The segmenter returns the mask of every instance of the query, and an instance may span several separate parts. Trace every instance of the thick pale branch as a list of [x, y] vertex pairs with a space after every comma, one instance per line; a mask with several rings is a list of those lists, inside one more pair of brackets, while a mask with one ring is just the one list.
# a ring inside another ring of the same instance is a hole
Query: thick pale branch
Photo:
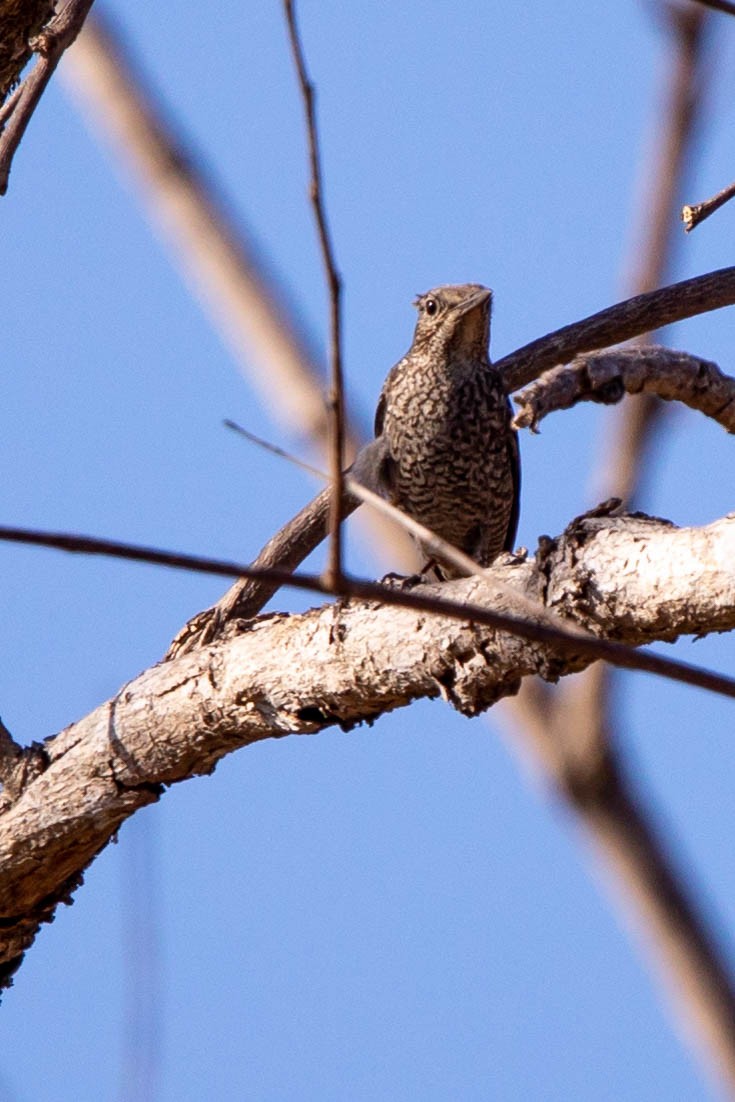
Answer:
[[[121, 690], [118, 696], [44, 745], [46, 767], [0, 815], [0, 957], [9, 967], [32, 941], [38, 926], [79, 881], [84, 868], [137, 808], [158, 799], [165, 785], [211, 770], [222, 756], [253, 741], [295, 733], [314, 733], [329, 725], [353, 726], [422, 697], [443, 696], [462, 712], [472, 716], [517, 689], [520, 679], [532, 673], [554, 679], [581, 668], [588, 660], [488, 629], [406, 609], [354, 601], [295, 616], [267, 616], [253, 622], [244, 633], [149, 670]], [[497, 609], [508, 605], [507, 585], [538, 598], [583, 626], [632, 644], [735, 627], [735, 518], [727, 518], [701, 529], [679, 529], [655, 518], [582, 517], [558, 540], [545, 542], [537, 561], [513, 561], [494, 567], [487, 582], [468, 578], [441, 586], [442, 594]], [[503, 583], [503, 591], [493, 588], [493, 578]]]

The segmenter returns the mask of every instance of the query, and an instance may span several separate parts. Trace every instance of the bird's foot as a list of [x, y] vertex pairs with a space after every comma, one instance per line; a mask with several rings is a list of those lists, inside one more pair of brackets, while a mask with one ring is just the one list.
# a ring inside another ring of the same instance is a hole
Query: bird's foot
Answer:
[[512, 551], [501, 551], [494, 561], [494, 564], [508, 565], [508, 566], [521, 564], [527, 561], [528, 557], [528, 549], [522, 546]]
[[423, 583], [427, 580], [423, 573], [417, 573], [407, 576], [401, 575], [391, 571], [380, 579], [380, 584], [392, 589], [400, 590], [404, 590], [412, 588], [419, 584]]

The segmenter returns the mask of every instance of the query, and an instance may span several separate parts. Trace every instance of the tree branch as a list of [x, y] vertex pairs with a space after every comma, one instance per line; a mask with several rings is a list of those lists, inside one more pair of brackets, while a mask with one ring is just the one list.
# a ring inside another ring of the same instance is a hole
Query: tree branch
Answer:
[[32, 48], [39, 56], [32, 71], [6, 105], [0, 118], [0, 196], [6, 193], [13, 158], [33, 114], [64, 52], [74, 41], [79, 33], [94, 0], [68, 0], [59, 12], [30, 44]]
[[710, 417], [731, 433], [735, 433], [735, 379], [725, 374], [712, 362], [664, 347], [651, 346], [638, 347], [584, 355], [565, 365], [552, 369], [514, 397], [518, 410], [514, 420], [515, 427], [536, 430], [540, 421], [553, 412], [570, 408], [583, 400], [614, 405], [625, 395], [651, 394], [668, 401], [677, 401]]
[[727, 267], [631, 298], [531, 342], [495, 363], [503, 375], [506, 389], [509, 393], [528, 384], [550, 368], [569, 362], [577, 355], [607, 347], [669, 324], [719, 308], [735, 305], [735, 267]]
[[[311, 734], [336, 723], [347, 729], [422, 697], [443, 696], [465, 715], [474, 715], [517, 689], [520, 679], [533, 673], [552, 680], [582, 668], [591, 660], [569, 648], [561, 655], [556, 647], [414, 610], [352, 600], [294, 616], [270, 615], [250, 623], [242, 633], [145, 672], [86, 718], [45, 743], [42, 757], [47, 766], [0, 816], [0, 959], [11, 967], [56, 907], [81, 880], [82, 871], [130, 814], [161, 796], [164, 786], [210, 770], [223, 755], [258, 740], [294, 733]], [[679, 529], [653, 518], [588, 516], [576, 521], [561, 538], [545, 543], [537, 561], [516, 561], [491, 568], [486, 580], [470, 579], [419, 588], [414, 600], [441, 592], [460, 602], [484, 606], [495, 615], [509, 605], [506, 586], [542, 599], [547, 607], [587, 629], [629, 645], [735, 628], [735, 519], [727, 518], [701, 529]]]

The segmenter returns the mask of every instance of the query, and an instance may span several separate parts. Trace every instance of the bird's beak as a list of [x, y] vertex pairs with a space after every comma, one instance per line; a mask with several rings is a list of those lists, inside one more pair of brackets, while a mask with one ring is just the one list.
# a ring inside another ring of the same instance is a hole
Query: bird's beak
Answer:
[[484, 305], [489, 302], [492, 297], [492, 292], [486, 288], [481, 288], [468, 297], [461, 305], [460, 310], [461, 316], [464, 316], [477, 308]]
[[481, 288], [468, 296], [459, 307], [455, 332], [459, 335], [461, 341], [467, 344], [482, 345], [486, 351], [489, 342], [490, 330], [490, 304], [493, 292], [486, 288]]

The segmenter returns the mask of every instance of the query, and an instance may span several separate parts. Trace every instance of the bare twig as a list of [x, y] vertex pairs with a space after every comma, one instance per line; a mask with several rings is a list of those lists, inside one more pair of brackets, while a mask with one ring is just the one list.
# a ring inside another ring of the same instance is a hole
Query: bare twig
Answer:
[[311, 175], [310, 196], [314, 211], [330, 300], [330, 354], [331, 374], [328, 404], [331, 430], [330, 469], [333, 488], [329, 524], [330, 532], [328, 574], [332, 587], [338, 590], [342, 572], [341, 539], [341, 506], [343, 486], [344, 442], [344, 398], [342, 364], [341, 318], [341, 280], [337, 270], [325, 212], [321, 174], [321, 157], [315, 110], [315, 91], [307, 73], [303, 50], [297, 26], [293, 0], [283, 0], [291, 46], [304, 105]]
[[505, 388], [509, 393], [529, 383], [547, 369], [570, 361], [579, 354], [607, 347], [669, 324], [716, 309], [735, 304], [735, 266], [721, 269], [631, 298], [533, 341], [496, 362], [495, 366], [502, 372]]
[[4, 126], [0, 135], [0, 196], [6, 193], [13, 158], [33, 114], [64, 52], [75, 40], [92, 5], [93, 0], [67, 0], [66, 4], [31, 44], [38, 57], [35, 66], [8, 103], [0, 121]]
[[[457, 547], [356, 480], [347, 470], [344, 479], [346, 490], [361, 502], [376, 510], [406, 530], [424, 549], [428, 557], [452, 563], [463, 576], [487, 577], [488, 568], [481, 565]], [[557, 626], [564, 632], [569, 629], [569, 623], [552, 613], [540, 602], [519, 593], [517, 589], [493, 577], [493, 590], [508, 599], [514, 611], [523, 611], [533, 619]], [[225, 420], [225, 425], [256, 445], [325, 481], [329, 481], [329, 475], [278, 446], [256, 435], [233, 421]], [[588, 632], [580, 631], [580, 638], [594, 638]]]
[[681, 216], [686, 232], [689, 232], [715, 212], [726, 203], [735, 197], [735, 181], [715, 195], [695, 205], [685, 205], [682, 209]]
[[735, 378], [725, 375], [716, 364], [685, 353], [659, 346], [638, 346], [588, 354], [577, 358], [570, 364], [551, 369], [528, 387], [514, 396], [518, 411], [514, 419], [515, 427], [536, 430], [539, 422], [551, 412], [570, 408], [582, 400], [612, 405], [621, 400], [624, 394], [652, 394], [663, 400], [678, 401], [714, 420], [731, 433], [735, 433]]
[[[580, 635], [578, 628], [561, 629], [490, 609], [478, 604], [458, 602], [380, 583], [345, 577], [342, 581], [342, 595], [425, 612], [484, 625], [529, 641], [557, 648], [564, 653], [584, 655], [591, 660], [603, 660], [619, 667], [647, 672], [735, 699], [735, 679], [694, 665], [604, 639]], [[0, 526], [0, 541], [40, 546], [76, 553], [100, 555], [222, 576], [256, 577], [273, 580], [277, 584], [329, 595], [331, 591], [324, 577], [290, 573], [282, 569], [259, 569], [249, 565], [168, 551], [128, 543], [69, 534]]]

